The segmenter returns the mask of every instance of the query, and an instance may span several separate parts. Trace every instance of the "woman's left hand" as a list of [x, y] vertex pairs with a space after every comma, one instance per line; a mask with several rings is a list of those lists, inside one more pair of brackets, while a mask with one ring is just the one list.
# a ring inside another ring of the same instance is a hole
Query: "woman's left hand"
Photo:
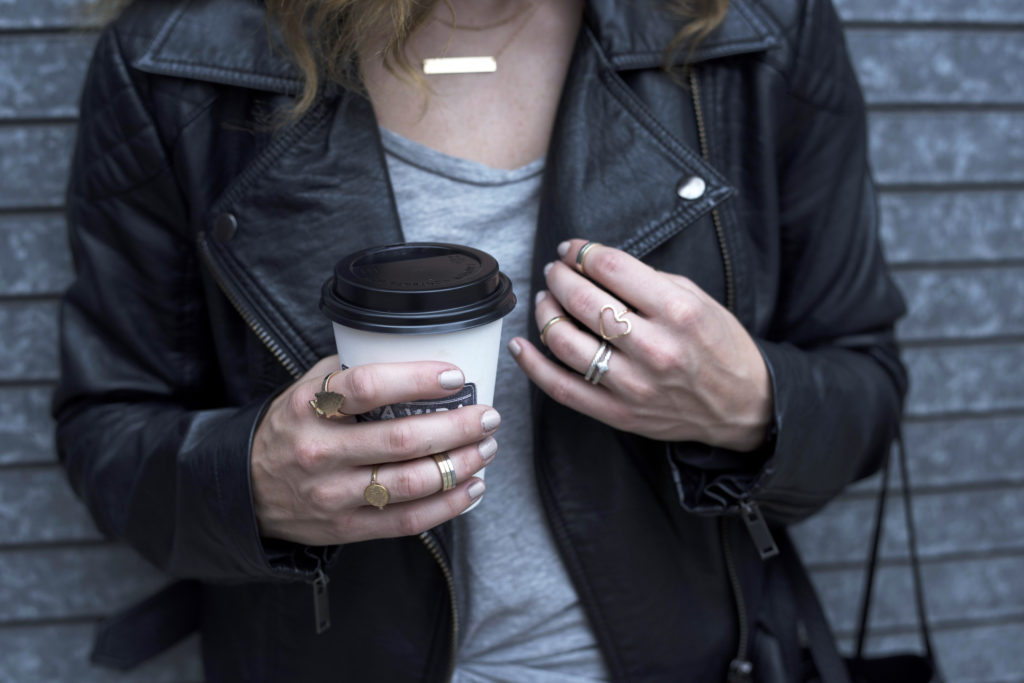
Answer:
[[[544, 268], [548, 290], [537, 294], [536, 323], [541, 330], [558, 315], [564, 320], [548, 325], [543, 341], [569, 369], [554, 363], [522, 337], [511, 340], [510, 349], [527, 376], [554, 400], [616, 428], [655, 439], [669, 441], [695, 441], [739, 451], [753, 451], [763, 442], [772, 412], [772, 395], [768, 369], [753, 339], [731, 313], [686, 277], [661, 272], [617, 249], [595, 244], [585, 252], [585, 276], [576, 269], [577, 252], [587, 242], [577, 239], [559, 245], [561, 259]], [[600, 373], [597, 385], [583, 377], [598, 359], [603, 333], [611, 350], [606, 372]]]

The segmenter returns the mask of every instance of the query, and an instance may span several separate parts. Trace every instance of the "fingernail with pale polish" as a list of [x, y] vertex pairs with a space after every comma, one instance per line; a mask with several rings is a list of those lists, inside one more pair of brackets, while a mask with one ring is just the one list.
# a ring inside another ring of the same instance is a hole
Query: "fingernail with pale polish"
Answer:
[[486, 487], [483, 481], [477, 480], [468, 486], [467, 491], [471, 499], [478, 499], [484, 492]]
[[455, 389], [464, 385], [465, 381], [463, 373], [458, 370], [449, 370], [439, 374], [439, 383], [442, 388], [447, 389]]
[[547, 275], [549, 271], [550, 271], [554, 264], [553, 262], [546, 264], [543, 269], [543, 275]]
[[507, 347], [511, 354], [516, 357], [521, 353], [522, 349], [518, 342], [514, 339], [511, 339], [508, 344]]
[[568, 252], [571, 245], [569, 241], [563, 241], [558, 245], [557, 250], [559, 257], [565, 257]]
[[535, 296], [535, 304], [539, 304], [542, 301], [547, 298], [548, 294], [547, 290], [539, 290]]
[[478, 445], [478, 450], [485, 465], [493, 459], [496, 454], [498, 449], [498, 445], [496, 441], [493, 437], [489, 437]]
[[485, 432], [489, 432], [497, 429], [501, 422], [500, 414], [495, 410], [492, 409], [487, 411], [482, 415], [481, 422], [482, 427]]

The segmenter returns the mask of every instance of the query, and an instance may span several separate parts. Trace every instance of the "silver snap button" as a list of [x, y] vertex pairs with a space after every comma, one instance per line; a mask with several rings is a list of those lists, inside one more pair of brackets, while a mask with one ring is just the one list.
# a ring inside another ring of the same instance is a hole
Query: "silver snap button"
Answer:
[[236, 217], [230, 213], [224, 213], [217, 216], [213, 225], [213, 233], [215, 238], [220, 242], [225, 243], [231, 240], [237, 232], [238, 224]]
[[706, 184], [705, 180], [697, 176], [691, 176], [680, 181], [676, 189], [677, 195], [681, 198], [687, 200], [694, 200], [699, 198], [706, 192]]

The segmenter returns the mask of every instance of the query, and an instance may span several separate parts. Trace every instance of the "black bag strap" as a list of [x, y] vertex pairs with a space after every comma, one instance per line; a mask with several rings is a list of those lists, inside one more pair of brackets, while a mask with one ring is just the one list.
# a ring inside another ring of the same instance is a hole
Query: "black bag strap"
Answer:
[[[905, 445], [901, 427], [897, 426], [896, 438], [897, 452], [901, 478], [901, 493], [912, 577], [917, 618], [927, 660], [933, 671], [933, 681], [943, 681], [935, 655], [927, 614], [916, 539], [916, 529], [913, 517], [911, 486]], [[876, 508], [875, 520], [864, 587], [860, 605], [856, 644], [855, 661], [862, 661], [867, 635], [870, 608], [881, 540], [884, 526], [884, 511], [889, 487], [890, 457], [887, 452], [882, 468], [882, 478]]]
[[835, 639], [811, 581], [788, 532], [779, 534], [780, 556], [796, 602], [797, 612], [806, 632], [807, 645], [821, 681], [825, 683], [852, 683], [847, 668], [837, 648]]

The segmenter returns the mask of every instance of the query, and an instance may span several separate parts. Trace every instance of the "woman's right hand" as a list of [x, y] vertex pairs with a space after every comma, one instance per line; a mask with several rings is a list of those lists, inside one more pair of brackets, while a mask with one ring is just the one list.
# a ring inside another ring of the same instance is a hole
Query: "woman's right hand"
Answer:
[[[251, 457], [252, 486], [255, 510], [262, 536], [319, 546], [417, 534], [461, 514], [484, 492], [484, 481], [473, 476], [493, 458], [498, 446], [492, 436], [501, 421], [495, 409], [480, 404], [459, 409], [373, 422], [357, 422], [355, 418], [319, 419], [309, 404], [321, 387], [324, 376], [340, 367], [336, 355], [323, 359], [274, 400], [255, 431]], [[364, 365], [339, 372], [331, 378], [329, 390], [346, 396], [342, 411], [354, 415], [390, 404], [449, 396], [463, 386], [464, 376], [456, 366], [439, 361]], [[389, 489], [390, 501], [382, 510], [369, 505], [362, 495], [377, 464], [377, 482]], [[443, 493], [439, 466], [431, 455], [448, 451], [455, 469], [457, 486]]]

